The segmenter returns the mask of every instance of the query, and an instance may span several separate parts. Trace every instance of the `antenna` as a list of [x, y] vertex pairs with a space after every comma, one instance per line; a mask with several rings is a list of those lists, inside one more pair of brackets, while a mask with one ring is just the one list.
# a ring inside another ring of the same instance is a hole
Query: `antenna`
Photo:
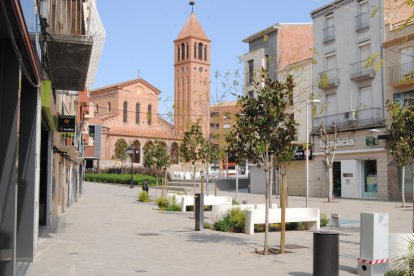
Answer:
[[191, 6], [192, 10], [193, 13], [194, 9], [195, 1], [193, 0], [189, 0], [189, 5]]

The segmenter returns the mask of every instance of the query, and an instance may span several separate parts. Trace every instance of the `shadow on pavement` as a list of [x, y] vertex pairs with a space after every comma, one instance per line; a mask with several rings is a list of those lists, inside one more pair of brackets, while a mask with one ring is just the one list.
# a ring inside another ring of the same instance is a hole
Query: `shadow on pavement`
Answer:
[[312, 274], [313, 273], [298, 272], [291, 272], [287, 275], [296, 276], [311, 276]]
[[246, 246], [252, 248], [257, 248], [258, 246], [257, 244], [249, 242], [244, 239], [236, 237], [232, 237], [224, 235], [216, 234], [196, 233], [192, 233], [188, 235], [188, 240], [193, 242], [204, 243], [229, 243], [227, 244]]

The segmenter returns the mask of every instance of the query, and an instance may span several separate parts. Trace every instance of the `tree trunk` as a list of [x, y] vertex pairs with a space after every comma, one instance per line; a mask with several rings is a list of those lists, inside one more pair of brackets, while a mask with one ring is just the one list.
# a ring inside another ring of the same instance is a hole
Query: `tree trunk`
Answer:
[[169, 171], [165, 170], [164, 179], [164, 183], [166, 190], [167, 194], [168, 192], [168, 172]]
[[406, 167], [404, 166], [402, 166], [402, 179], [401, 188], [402, 192], [401, 190], [402, 202], [402, 206], [403, 208], [407, 207], [405, 205], [405, 171]]
[[280, 236], [281, 234], [280, 241], [280, 253], [283, 254], [285, 253], [285, 247], [286, 227], [286, 213], [287, 193], [287, 184], [286, 175], [285, 171], [282, 171], [281, 191], [280, 196], [281, 219], [281, 223]]
[[271, 168], [269, 174], [269, 179], [270, 177], [269, 184], [269, 203], [268, 201], [269, 208], [272, 208], [272, 199], [273, 183], [273, 163], [272, 161]]
[[328, 203], [332, 203], [333, 201], [333, 166], [332, 164], [328, 164], [328, 183], [329, 181], [328, 188]]
[[194, 196], [196, 192], [196, 182], [195, 178], [196, 172], [196, 167], [194, 163], [193, 166], [193, 186]]
[[266, 181], [265, 179], [266, 184], [265, 197], [265, 233], [264, 246], [263, 255], [268, 255], [269, 253], [268, 243], [269, 225], [269, 208], [268, 204], [269, 192], [270, 179], [269, 178], [269, 171], [267, 168], [265, 171], [265, 175]]
[[205, 186], [206, 187], [205, 191], [206, 195], [208, 195], [208, 191], [209, 175], [209, 170], [210, 164], [206, 164], [206, 171], [205, 169], [206, 173], [206, 177]]

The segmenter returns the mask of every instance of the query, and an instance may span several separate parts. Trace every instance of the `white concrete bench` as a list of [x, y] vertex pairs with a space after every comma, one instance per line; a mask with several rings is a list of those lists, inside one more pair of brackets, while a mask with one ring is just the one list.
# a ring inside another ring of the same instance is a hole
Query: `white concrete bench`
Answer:
[[[232, 197], [228, 196], [220, 196], [208, 195], [204, 195], [204, 205], [210, 206], [209, 205], [213, 206], [218, 205], [231, 205], [232, 203]], [[167, 196], [169, 198], [173, 198], [175, 195], [175, 199], [178, 204], [181, 204], [181, 208], [182, 212], [186, 212], [187, 205], [188, 206], [194, 206], [195, 203], [193, 195], [177, 195], [168, 193]]]
[[[262, 209], [265, 209], [265, 204], [243, 204], [235, 205], [227, 204], [223, 204], [221, 205], [213, 205], [212, 208], [212, 218], [216, 219], [220, 217], [226, 213], [231, 209], [234, 208], [239, 208], [242, 210]], [[272, 207], [273, 208], [277, 208], [277, 204], [273, 202]]]
[[[286, 222], [304, 222], [306, 229], [320, 230], [320, 210], [317, 208], [286, 208]], [[265, 209], [253, 209], [251, 210], [246, 210], [245, 227], [245, 233], [250, 235], [254, 234], [254, 224], [265, 224]], [[269, 223], [281, 223], [281, 208], [275, 209], [269, 209]]]

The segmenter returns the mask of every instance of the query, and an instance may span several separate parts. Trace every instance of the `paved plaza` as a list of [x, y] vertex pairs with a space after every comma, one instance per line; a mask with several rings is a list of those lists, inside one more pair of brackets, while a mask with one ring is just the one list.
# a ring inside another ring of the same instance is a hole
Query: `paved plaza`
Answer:
[[[258, 255], [253, 252], [263, 247], [264, 233], [250, 235], [235, 233], [225, 233], [208, 230], [195, 233], [192, 213], [164, 212], [159, 211], [154, 203], [142, 203], [135, 200], [140, 188], [131, 189], [126, 185], [118, 185], [86, 183], [83, 196], [61, 217], [57, 226], [45, 229], [40, 240], [38, 253], [34, 263], [29, 265], [26, 272], [27, 276], [68, 275], [237, 275], [312, 275], [312, 252], [313, 231], [288, 231], [286, 241], [289, 254], [265, 256]], [[326, 228], [340, 233], [340, 275], [354, 275], [359, 254], [359, 217], [361, 211], [374, 212], [388, 212], [390, 216], [390, 232], [411, 232], [412, 208], [401, 209], [399, 202], [389, 202], [337, 199], [331, 204], [325, 203], [325, 199], [310, 198], [310, 207], [319, 207], [322, 213], [339, 213], [343, 223], [340, 228]], [[239, 197], [240, 201], [246, 200], [250, 203], [263, 203], [264, 196], [240, 192]], [[289, 207], [304, 207], [304, 197], [289, 197]], [[270, 245], [275, 248], [279, 242], [279, 232], [271, 232], [270, 237]], [[152, 189], [149, 194], [154, 197], [161, 192]], [[236, 196], [234, 192], [222, 192], [218, 194]], [[206, 221], [210, 221], [210, 213], [206, 212]]]

